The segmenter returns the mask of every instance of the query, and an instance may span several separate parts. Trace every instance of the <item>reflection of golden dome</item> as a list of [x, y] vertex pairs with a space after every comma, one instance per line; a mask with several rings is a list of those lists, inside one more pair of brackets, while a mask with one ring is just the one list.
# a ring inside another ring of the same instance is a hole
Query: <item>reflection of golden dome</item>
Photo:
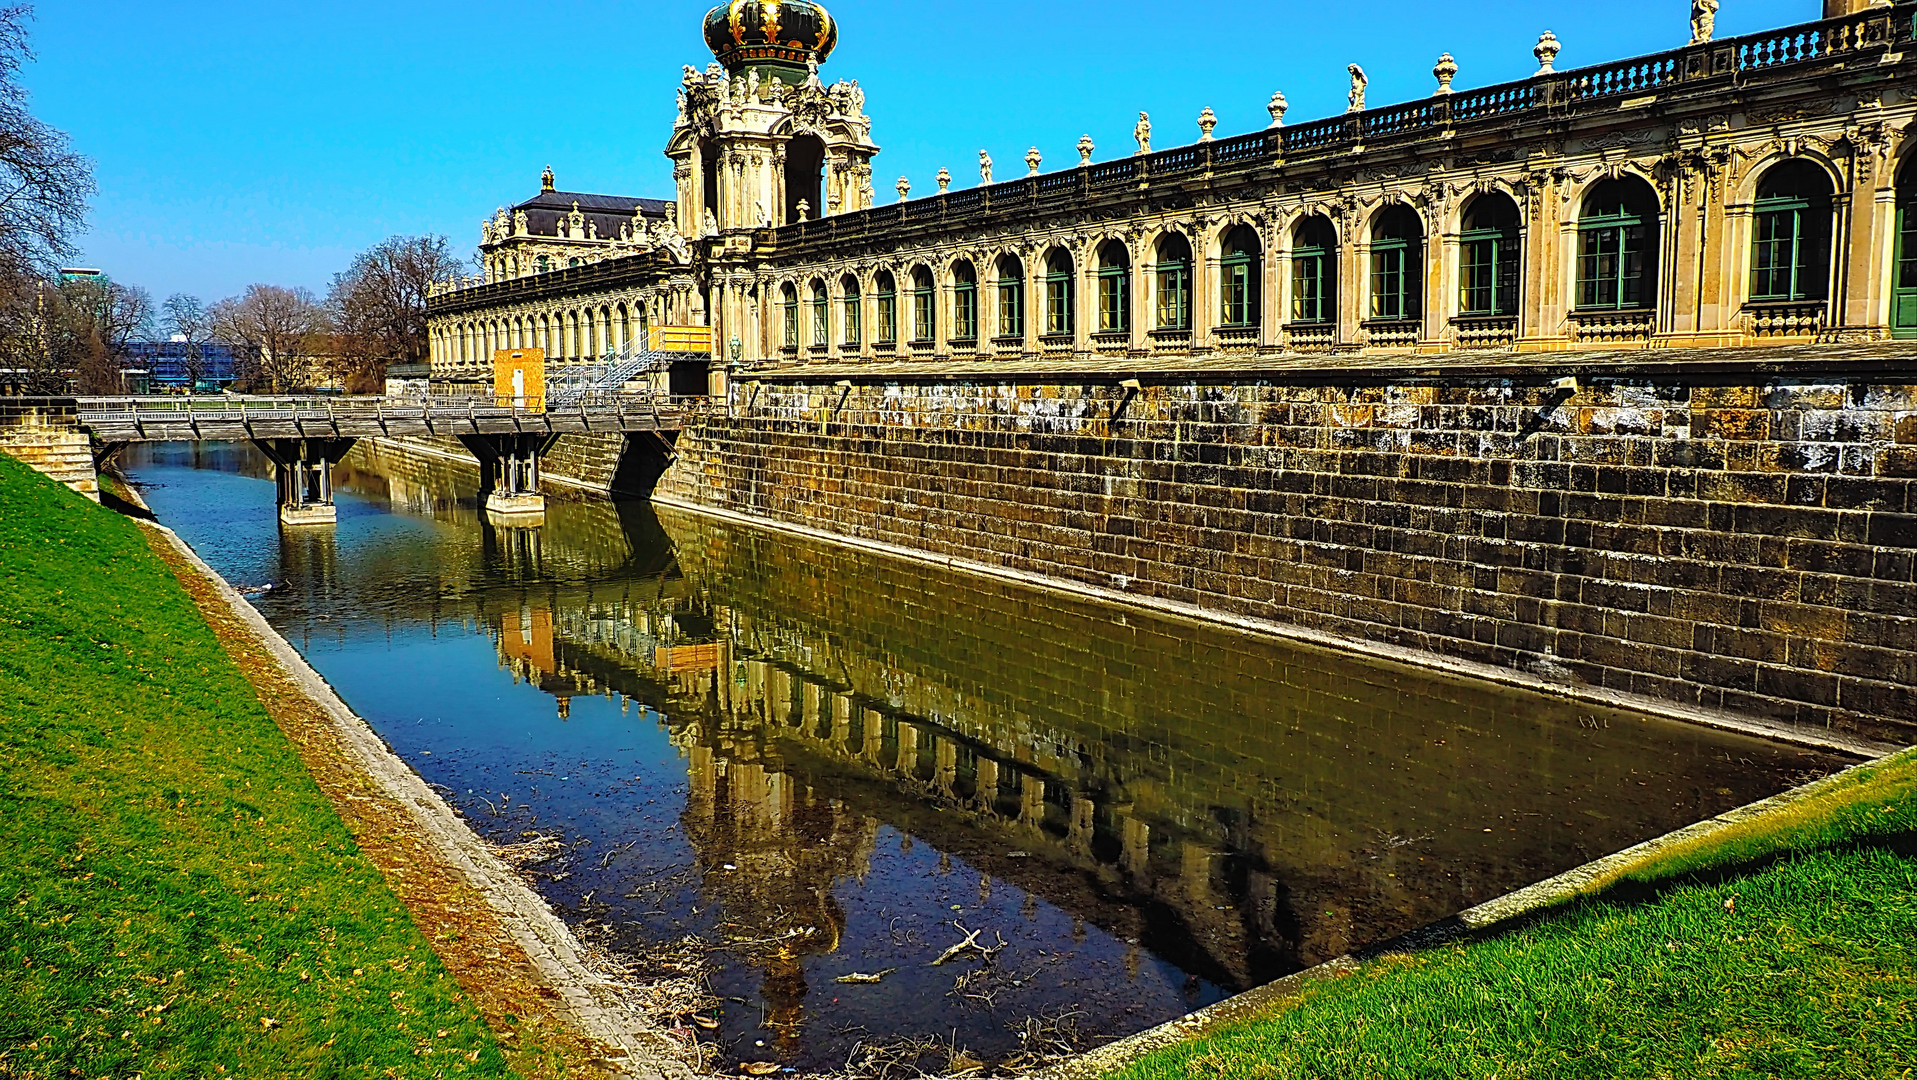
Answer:
[[823, 64], [837, 45], [837, 24], [820, 4], [806, 0], [732, 0], [708, 13], [704, 25], [705, 39], [716, 57], [729, 71], [736, 72], [752, 66], [766, 66], [804, 71], [813, 54]]

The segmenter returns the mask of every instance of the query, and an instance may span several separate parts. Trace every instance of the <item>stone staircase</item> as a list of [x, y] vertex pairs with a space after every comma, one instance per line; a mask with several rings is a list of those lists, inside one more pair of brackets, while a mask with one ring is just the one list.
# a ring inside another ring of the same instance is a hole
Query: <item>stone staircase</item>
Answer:
[[89, 435], [79, 429], [70, 407], [17, 404], [0, 399], [0, 450], [96, 502], [100, 499], [98, 478]]

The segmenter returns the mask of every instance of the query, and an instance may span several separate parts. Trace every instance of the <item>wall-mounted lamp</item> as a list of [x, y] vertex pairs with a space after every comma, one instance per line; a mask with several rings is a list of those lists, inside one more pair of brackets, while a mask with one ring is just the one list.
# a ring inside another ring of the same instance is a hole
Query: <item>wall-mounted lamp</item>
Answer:
[[1140, 381], [1136, 378], [1123, 380], [1118, 385], [1126, 391], [1121, 401], [1114, 406], [1109, 421], [1116, 422], [1122, 418], [1129, 405], [1134, 398], [1143, 389]]

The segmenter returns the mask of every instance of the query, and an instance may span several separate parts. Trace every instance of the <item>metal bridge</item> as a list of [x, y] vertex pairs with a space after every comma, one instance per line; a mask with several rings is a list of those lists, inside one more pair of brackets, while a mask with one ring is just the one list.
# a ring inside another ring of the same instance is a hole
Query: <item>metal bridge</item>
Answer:
[[275, 464], [280, 520], [287, 525], [329, 525], [337, 520], [331, 472], [358, 439], [406, 436], [456, 437], [480, 463], [486, 511], [529, 525], [543, 520], [545, 501], [540, 489], [541, 461], [560, 436], [585, 433], [644, 437], [638, 451], [668, 463], [678, 434], [707, 404], [707, 399], [608, 389], [638, 358], [608, 357], [605, 368], [565, 388], [564, 399], [474, 397], [364, 398], [207, 396], [203, 397], [90, 397], [59, 399], [16, 399], [14, 423], [61, 426], [91, 437], [95, 467], [132, 442], [248, 441]]
[[425, 399], [363, 399], [220, 397], [86, 397], [74, 399], [77, 423], [103, 445], [171, 441], [238, 441], [268, 439], [349, 439], [397, 436], [555, 435], [574, 433], [676, 433], [707, 401], [702, 397], [668, 397], [663, 395], [593, 392], [545, 408], [539, 399], [503, 400], [469, 397], [437, 397]]

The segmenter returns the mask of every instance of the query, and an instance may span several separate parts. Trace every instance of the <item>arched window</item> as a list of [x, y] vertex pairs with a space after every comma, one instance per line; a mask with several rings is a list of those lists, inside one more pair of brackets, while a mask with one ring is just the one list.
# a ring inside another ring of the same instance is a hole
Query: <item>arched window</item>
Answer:
[[1518, 234], [1519, 212], [1514, 200], [1503, 194], [1488, 193], [1475, 198], [1467, 208], [1462, 224], [1460, 258], [1460, 314], [1472, 316], [1508, 316], [1517, 314], [1520, 255]]
[[801, 134], [791, 139], [786, 146], [784, 171], [786, 200], [785, 223], [815, 219], [825, 216], [822, 201], [822, 183], [825, 149], [817, 135]]
[[799, 317], [797, 292], [793, 285], [789, 283], [782, 286], [781, 295], [783, 318], [783, 345], [788, 348], [796, 348], [799, 344]]
[[551, 265], [550, 258], [545, 255], [540, 255], [536, 261], [536, 265], [537, 273], [542, 274], [549, 272]]
[[859, 281], [853, 275], [847, 274], [842, 279], [840, 285], [842, 294], [844, 345], [858, 347], [862, 341], [861, 296]]
[[1162, 330], [1190, 330], [1191, 324], [1192, 248], [1187, 238], [1177, 233], [1169, 233], [1158, 241], [1154, 269], [1157, 288], [1157, 311], [1156, 328]]
[[932, 342], [936, 336], [936, 292], [934, 279], [929, 269], [921, 266], [913, 271], [913, 286], [914, 342]]
[[889, 346], [896, 343], [898, 326], [897, 295], [895, 278], [890, 271], [882, 270], [876, 276], [875, 287], [877, 310], [876, 344]]
[[1422, 224], [1414, 210], [1397, 204], [1380, 214], [1373, 226], [1371, 250], [1371, 318], [1382, 320], [1406, 320], [1419, 318], [1421, 311], [1423, 240]]
[[1224, 239], [1221, 249], [1221, 270], [1220, 289], [1222, 326], [1238, 328], [1255, 327], [1260, 323], [1261, 283], [1261, 245], [1255, 231], [1249, 227], [1241, 225], [1231, 230]]
[[1024, 338], [1024, 283], [1022, 262], [1016, 257], [1008, 255], [1000, 258], [996, 266], [998, 305], [997, 337], [1001, 339]]
[[1657, 212], [1656, 196], [1643, 180], [1632, 178], [1603, 181], [1585, 198], [1579, 222], [1580, 241], [1575, 306], [1587, 310], [1623, 310], [1653, 307], [1655, 303]]
[[1892, 296], [1892, 334], [1898, 338], [1917, 338], [1917, 157], [1900, 172], [1896, 185], [1896, 199], [1897, 213], [1895, 271]]
[[1758, 186], [1754, 214], [1753, 274], [1751, 294], [1752, 301], [1800, 301], [1824, 299], [1828, 293], [1833, 212], [1831, 182], [1824, 170], [1807, 161], [1788, 161], [1768, 171]]
[[829, 343], [829, 310], [826, 289], [823, 281], [815, 280], [810, 287], [811, 327], [811, 345], [822, 347]]
[[1075, 298], [1073, 261], [1069, 253], [1061, 248], [1055, 248], [1046, 256], [1045, 297], [1045, 334], [1050, 335], [1070, 335], [1074, 333], [1073, 307]]
[[1130, 293], [1129, 284], [1129, 255], [1124, 243], [1114, 240], [1101, 245], [1098, 252], [1098, 304], [1097, 327], [1099, 333], [1125, 333], [1130, 327], [1129, 310]]
[[573, 257], [569, 259], [567, 264], [568, 268], [577, 268], [580, 264], [580, 259], [576, 257]]
[[1292, 321], [1304, 324], [1317, 324], [1333, 321], [1336, 316], [1336, 275], [1337, 241], [1335, 231], [1329, 220], [1320, 215], [1304, 219], [1294, 230], [1292, 256]]
[[976, 271], [970, 261], [960, 261], [953, 267], [954, 291], [954, 301], [952, 317], [952, 337], [954, 341], [975, 342], [978, 336], [978, 288]]

